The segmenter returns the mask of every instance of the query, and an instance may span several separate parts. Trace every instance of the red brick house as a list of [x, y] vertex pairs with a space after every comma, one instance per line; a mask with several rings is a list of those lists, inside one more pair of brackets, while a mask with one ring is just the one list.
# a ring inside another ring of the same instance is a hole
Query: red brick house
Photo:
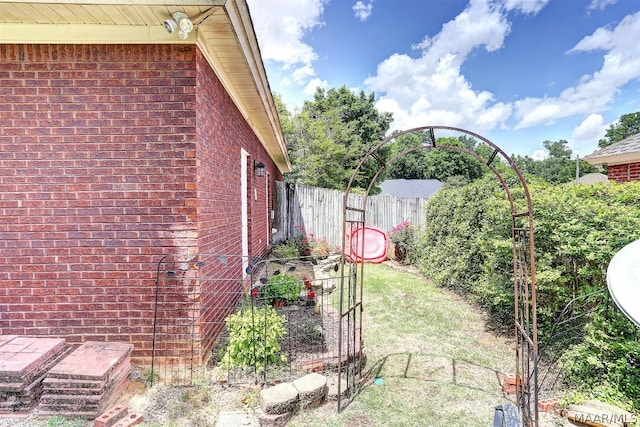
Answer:
[[608, 165], [607, 174], [609, 179], [617, 182], [640, 181], [640, 134], [636, 134], [628, 137], [623, 140], [609, 146], [603, 148], [585, 156], [584, 160], [594, 165]]
[[[129, 342], [135, 344], [134, 359], [145, 364], [151, 354], [156, 267], [165, 254], [189, 256], [201, 253], [219, 253], [244, 257], [264, 254], [270, 244], [272, 187], [290, 167], [285, 144], [245, 0], [179, 0], [172, 2], [139, 0], [55, 1], [0, 0], [0, 334], [65, 337], [70, 343], [89, 340]], [[215, 302], [200, 301], [195, 307], [205, 317]], [[215, 332], [201, 328], [199, 332], [209, 344]], [[257, 176], [255, 165], [263, 163], [264, 176]], [[243, 266], [238, 266], [237, 277], [243, 277]]]

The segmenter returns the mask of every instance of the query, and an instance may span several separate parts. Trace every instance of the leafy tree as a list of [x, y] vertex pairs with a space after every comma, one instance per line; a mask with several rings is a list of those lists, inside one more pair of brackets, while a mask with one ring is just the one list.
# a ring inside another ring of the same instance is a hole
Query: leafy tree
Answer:
[[[453, 177], [458, 176], [464, 178], [467, 182], [471, 182], [483, 176], [485, 170], [480, 162], [467, 154], [458, 151], [442, 149], [430, 151], [427, 161], [425, 172], [425, 177], [429, 179], [437, 179], [444, 182]], [[437, 144], [441, 145], [456, 146], [467, 148], [456, 138], [450, 136], [445, 138], [438, 138]]]
[[[542, 143], [547, 150], [550, 156], [542, 160], [535, 160], [528, 156], [522, 156], [518, 155], [513, 157], [514, 162], [522, 172], [539, 177], [547, 182], [556, 184], [570, 182], [575, 178], [576, 166], [576, 161], [571, 159], [572, 150], [568, 146], [568, 142], [563, 139], [556, 141], [551, 141], [547, 140]], [[597, 171], [596, 167], [582, 160], [579, 160], [579, 172], [580, 176]]]
[[[361, 160], [385, 135], [392, 120], [392, 114], [378, 112], [374, 106], [375, 94], [365, 94], [363, 90], [356, 94], [344, 86], [326, 91], [318, 87], [312, 101], [305, 101], [302, 109], [291, 117], [291, 130], [287, 124], [283, 124], [293, 171], [284, 178], [289, 182], [335, 189], [345, 189], [351, 176]], [[366, 189], [379, 166], [374, 159], [370, 159], [362, 167], [352, 186]], [[279, 111], [281, 121], [287, 122], [288, 116], [286, 111]], [[389, 153], [383, 150], [379, 153], [384, 160]]]
[[275, 106], [278, 113], [279, 118], [281, 125], [281, 127], [286, 141], [293, 135], [295, 130], [294, 127], [291, 113], [287, 109], [284, 103], [280, 94], [275, 93], [273, 96]]
[[[453, 150], [442, 149], [426, 150], [421, 149], [407, 154], [393, 162], [388, 172], [389, 178], [402, 179], [435, 179], [446, 181], [453, 177], [460, 177], [463, 182], [470, 182], [484, 175], [485, 169], [479, 161], [465, 153]], [[397, 138], [392, 151], [394, 155], [410, 149], [420, 147], [428, 138], [427, 131], [418, 131], [401, 135]], [[436, 145], [446, 145], [464, 148], [470, 151], [474, 151], [480, 146], [475, 139], [464, 136], [458, 137], [437, 138]]]
[[343, 163], [346, 153], [346, 147], [336, 143], [327, 130], [336, 122], [335, 114], [327, 114], [319, 120], [310, 116], [308, 112], [303, 111], [295, 116], [294, 121], [295, 132], [292, 138], [288, 141], [290, 158], [292, 162], [293, 171], [285, 176], [287, 181], [305, 185], [336, 189], [341, 189], [345, 187], [345, 182], [351, 174], [344, 168]]
[[425, 179], [424, 167], [427, 161], [428, 151], [423, 149], [419, 149], [428, 139], [427, 131], [417, 131], [400, 135], [396, 137], [390, 148], [390, 159], [401, 153], [415, 148], [417, 150], [405, 154], [399, 157], [391, 163], [387, 171], [387, 177], [394, 179]]
[[566, 159], [567, 160], [571, 158], [572, 150], [568, 146], [568, 142], [564, 139], [555, 141], [544, 140], [543, 145], [548, 152], [550, 158]]
[[606, 131], [604, 138], [599, 140], [598, 146], [602, 148], [613, 144], [633, 135], [640, 133], [640, 112], [635, 112], [637, 113], [623, 114], [618, 121], [609, 126]]

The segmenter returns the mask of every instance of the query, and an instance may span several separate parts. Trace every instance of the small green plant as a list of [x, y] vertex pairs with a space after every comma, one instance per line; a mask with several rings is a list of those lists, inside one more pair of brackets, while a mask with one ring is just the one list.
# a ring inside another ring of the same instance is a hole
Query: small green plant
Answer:
[[266, 366], [277, 365], [286, 363], [286, 355], [282, 354], [279, 341], [286, 333], [284, 326], [286, 320], [284, 316], [280, 315], [270, 306], [258, 308], [245, 307], [238, 312], [228, 316], [225, 320], [229, 334], [229, 340], [228, 345], [220, 364], [223, 369], [235, 367], [251, 367], [255, 366], [260, 370]]
[[151, 386], [156, 383], [159, 379], [159, 374], [155, 373], [150, 370], [145, 370], [145, 372], [143, 378], [143, 382], [147, 387]]
[[46, 427], [83, 427], [87, 425], [87, 421], [83, 419], [79, 418], [67, 418], [60, 416], [53, 416], [48, 418], [46, 423]]
[[263, 287], [263, 293], [265, 298], [268, 303], [275, 303], [279, 302], [286, 303], [291, 303], [297, 301], [303, 288], [302, 282], [293, 275], [284, 273], [273, 276], [269, 279], [267, 285]]
[[272, 253], [273, 256], [278, 259], [283, 259], [294, 258], [298, 256], [298, 250], [296, 244], [294, 240], [289, 240], [282, 244], [277, 245], [273, 248]]

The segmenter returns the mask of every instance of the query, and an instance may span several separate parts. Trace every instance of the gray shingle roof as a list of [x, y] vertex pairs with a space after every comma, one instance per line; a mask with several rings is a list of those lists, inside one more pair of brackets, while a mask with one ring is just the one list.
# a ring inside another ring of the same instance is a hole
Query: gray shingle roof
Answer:
[[587, 185], [603, 182], [608, 182], [608, 178], [607, 175], [600, 173], [590, 173], [580, 177], [576, 180], [571, 181], [569, 184], [575, 184], [575, 183]]
[[590, 154], [584, 157], [586, 159], [599, 159], [597, 158], [640, 152], [640, 133], [628, 137], [623, 140], [609, 146], [605, 147]]
[[415, 179], [411, 180], [399, 179], [394, 179], [390, 180], [386, 180], [380, 184], [381, 192], [382, 195], [386, 194], [397, 197], [416, 198], [428, 198], [442, 187], [442, 182], [435, 179], [421, 180]]

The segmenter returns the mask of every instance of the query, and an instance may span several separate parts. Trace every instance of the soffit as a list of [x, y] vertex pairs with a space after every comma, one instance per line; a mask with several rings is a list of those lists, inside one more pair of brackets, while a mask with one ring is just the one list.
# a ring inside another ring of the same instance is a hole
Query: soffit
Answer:
[[[86, 0], [10, 1], [0, 0], [0, 43], [33, 43], [156, 44], [160, 43], [197, 44], [200, 48], [227, 90], [281, 172], [290, 171], [290, 165], [282, 132], [253, 29], [246, 0], [193, 0], [168, 2], [149, 0]], [[175, 11], [184, 11], [196, 26], [186, 40], [180, 40], [176, 33], [170, 34], [164, 29], [163, 23]]]

